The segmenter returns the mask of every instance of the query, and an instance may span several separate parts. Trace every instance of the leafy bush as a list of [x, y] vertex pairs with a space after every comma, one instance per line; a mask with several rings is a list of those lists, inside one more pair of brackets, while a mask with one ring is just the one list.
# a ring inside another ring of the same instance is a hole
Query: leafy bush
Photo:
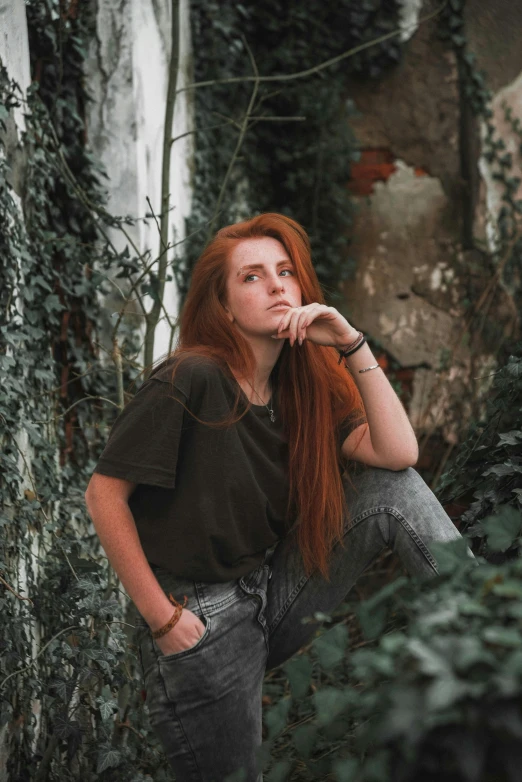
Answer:
[[454, 461], [442, 477], [439, 490], [443, 502], [456, 499], [465, 494], [473, 493], [473, 500], [461, 519], [468, 535], [486, 538], [485, 542], [491, 552], [503, 552], [502, 560], [518, 554], [518, 539], [522, 518], [522, 342], [513, 347], [513, 353], [495, 374], [494, 380], [487, 399], [483, 419], [472, 424], [466, 441], [462, 444]]
[[[469, 527], [461, 540], [430, 545], [439, 564], [439, 575], [426, 581], [402, 575], [362, 602], [350, 598], [330, 616], [314, 616], [334, 624], [316, 637], [306, 651], [281, 666], [284, 677], [265, 686], [266, 694], [275, 701], [265, 714], [267, 733], [261, 755], [265, 762], [275, 759], [266, 781], [323, 779], [328, 775], [340, 782], [440, 782], [519, 782], [522, 755], [522, 559], [517, 555], [522, 541], [521, 497], [522, 493], [522, 343], [518, 344], [495, 376], [482, 421], [473, 424], [454, 461], [440, 480], [446, 500], [473, 491], [474, 500], [461, 519]], [[464, 550], [476, 536], [482, 553], [474, 563]], [[364, 638], [351, 637], [346, 624], [356, 618], [353, 630]]]
[[[266, 776], [270, 782], [276, 779], [323, 779], [329, 774], [341, 782], [406, 782], [438, 780], [484, 782], [489, 779], [518, 781], [522, 731], [522, 561], [495, 566], [483, 561], [474, 566], [460, 541], [434, 545], [441, 574], [428, 582], [402, 577], [356, 607], [346, 603], [343, 610], [354, 608], [368, 643], [349, 651], [348, 634], [344, 625], [339, 623], [312, 642], [309, 652], [290, 661], [283, 667], [290, 683], [291, 696], [281, 699], [266, 716], [269, 728], [280, 737], [283, 728], [293, 741], [285, 744], [279, 767], [289, 770], [293, 761], [300, 770], [298, 776]], [[270, 735], [264, 747], [278, 757], [277, 736]], [[319, 682], [310, 695], [310, 676]], [[291, 719], [285, 721], [283, 704]]]

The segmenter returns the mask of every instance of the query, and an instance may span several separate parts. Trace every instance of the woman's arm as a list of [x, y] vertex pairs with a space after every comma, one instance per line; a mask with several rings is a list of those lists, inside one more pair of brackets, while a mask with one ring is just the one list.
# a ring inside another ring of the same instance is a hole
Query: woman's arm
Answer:
[[165, 625], [173, 614], [173, 607], [157, 580], [149, 565], [140, 542], [133, 516], [128, 504], [128, 499], [136, 485], [128, 481], [98, 474], [93, 474], [85, 495], [87, 509], [106, 555], [128, 594], [153, 631]]
[[[353, 354], [343, 359], [347, 368], [351, 373], [361, 394], [368, 422], [356, 428], [344, 441], [341, 450], [345, 457], [371, 465], [396, 470], [416, 465], [419, 456], [417, 439], [403, 406], [381, 368], [362, 373], [358, 370], [377, 364], [377, 360], [366, 343]], [[356, 338], [358, 332], [354, 329], [353, 336], [345, 341], [344, 346]], [[362, 439], [360, 433], [366, 426]]]
[[[377, 363], [368, 345], [364, 344], [354, 353], [344, 359], [345, 365], [352, 374], [362, 397], [368, 423], [358, 427], [348, 435], [341, 448], [342, 454], [347, 458], [357, 460], [370, 465], [399, 470], [415, 464], [418, 458], [418, 446], [416, 437], [403, 407], [383, 371], [379, 368], [360, 374], [359, 370]], [[295, 308], [288, 308], [279, 322], [277, 333], [271, 336], [278, 339], [288, 338], [291, 347], [307, 339], [317, 344], [342, 348], [353, 342], [359, 333], [334, 307], [314, 302]], [[362, 426], [366, 429], [361, 440]]]

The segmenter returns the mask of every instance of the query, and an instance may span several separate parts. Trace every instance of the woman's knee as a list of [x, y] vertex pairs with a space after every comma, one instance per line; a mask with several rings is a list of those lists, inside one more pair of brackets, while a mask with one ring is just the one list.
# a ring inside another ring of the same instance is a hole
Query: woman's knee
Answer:
[[349, 508], [355, 510], [359, 513], [367, 509], [392, 507], [398, 510], [418, 501], [435, 505], [439, 504], [434, 495], [417, 471], [412, 466], [401, 470], [394, 470], [376, 467], [368, 467], [354, 476], [350, 476], [344, 482], [345, 493]]

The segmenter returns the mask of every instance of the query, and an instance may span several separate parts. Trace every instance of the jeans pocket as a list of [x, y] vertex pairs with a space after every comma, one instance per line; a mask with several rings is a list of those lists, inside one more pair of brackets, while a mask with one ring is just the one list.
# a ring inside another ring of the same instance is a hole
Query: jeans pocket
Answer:
[[168, 654], [164, 654], [154, 640], [153, 641], [159, 663], [162, 663], [186, 657], [193, 654], [201, 649], [210, 635], [211, 625], [211, 617], [204, 615], [200, 615], [198, 618], [204, 623], [205, 628], [202, 634], [195, 643], [189, 648]]

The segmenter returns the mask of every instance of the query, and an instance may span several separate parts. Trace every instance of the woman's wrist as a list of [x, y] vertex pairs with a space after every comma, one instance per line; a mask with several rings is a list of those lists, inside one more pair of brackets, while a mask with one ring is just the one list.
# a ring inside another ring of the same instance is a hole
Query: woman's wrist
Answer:
[[362, 331], [357, 331], [357, 335], [353, 341], [339, 349], [338, 347], [339, 359], [338, 364], [341, 364], [342, 359], [347, 357], [351, 355], [357, 351], [365, 344], [366, 340]]
[[[349, 371], [358, 377], [356, 378], [362, 377], [359, 370], [375, 364], [377, 362], [367, 342], [365, 342], [362, 346], [351, 355], [343, 358], [343, 363], [346, 369], [351, 370]], [[370, 372], [369, 375], [374, 374]]]
[[165, 594], [163, 599], [161, 601], [161, 605], [156, 606], [156, 609], [153, 615], [148, 614], [143, 616], [151, 631], [156, 631], [164, 626], [171, 618], [174, 612], [174, 607]]
[[343, 336], [336, 346], [337, 351], [342, 351], [346, 349], [350, 345], [358, 338], [360, 332], [356, 329], [352, 328], [350, 332]]

